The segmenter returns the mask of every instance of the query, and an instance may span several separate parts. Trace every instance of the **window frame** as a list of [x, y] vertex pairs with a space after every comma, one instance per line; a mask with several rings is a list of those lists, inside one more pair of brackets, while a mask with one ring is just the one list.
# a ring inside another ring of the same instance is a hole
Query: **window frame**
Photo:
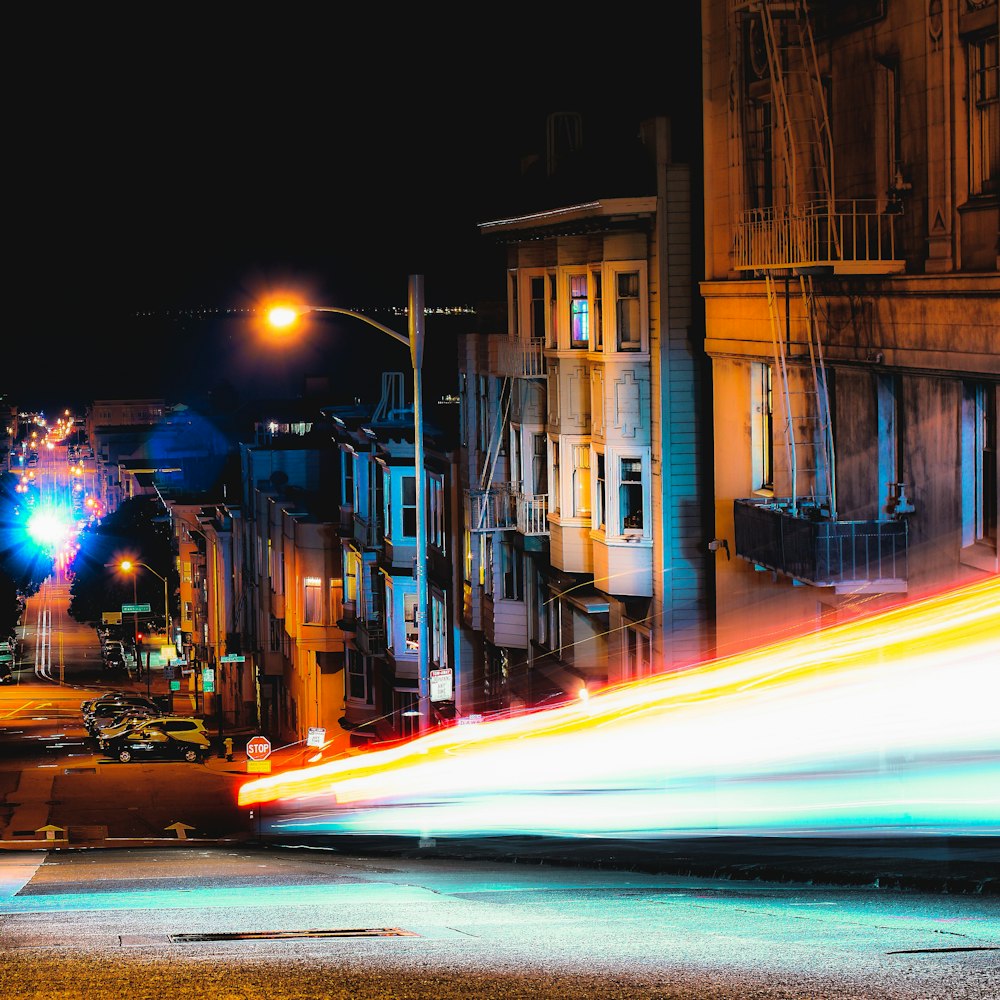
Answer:
[[590, 326], [589, 279], [588, 272], [569, 271], [565, 277], [567, 304], [567, 320], [568, 345], [570, 349], [587, 351], [591, 350]]
[[[971, 38], [967, 44], [968, 78], [968, 132], [969, 194], [976, 197], [995, 196], [1000, 190], [1000, 163], [991, 162], [990, 158], [1000, 140], [1000, 48], [1000, 32], [993, 30]], [[989, 55], [993, 59], [987, 62]]]
[[[605, 327], [611, 326], [605, 332], [605, 341], [611, 343], [613, 352], [631, 357], [649, 355], [648, 279], [647, 273], [648, 265], [646, 260], [611, 261], [605, 264], [606, 286], [610, 286], [613, 308], [605, 311], [604, 320]], [[632, 274], [638, 275], [637, 289], [639, 338], [635, 346], [622, 347], [621, 342], [619, 297], [620, 278]]]

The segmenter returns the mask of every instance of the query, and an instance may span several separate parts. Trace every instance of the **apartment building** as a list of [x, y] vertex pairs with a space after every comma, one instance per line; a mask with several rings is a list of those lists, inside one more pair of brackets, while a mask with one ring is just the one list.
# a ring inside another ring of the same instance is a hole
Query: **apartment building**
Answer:
[[1000, 277], [998, 273], [998, 176], [1000, 172], [1000, 105], [998, 95], [998, 12], [996, 0], [949, 0], [928, 4], [875, 0], [849, 4], [796, 0], [703, 0], [706, 348], [712, 360], [715, 436], [716, 598], [720, 652], [750, 646], [894, 601], [997, 571], [997, 387], [1000, 377]]
[[[416, 490], [412, 405], [405, 402], [403, 373], [384, 373], [380, 402], [374, 410], [341, 408], [333, 412], [342, 468], [340, 503], [343, 555], [343, 625], [346, 635], [346, 682], [344, 727], [350, 732], [352, 745], [413, 736], [419, 731], [421, 715], [417, 577], [415, 564], [417, 543]], [[467, 669], [471, 659], [461, 634], [461, 586], [457, 555], [461, 542], [455, 455], [447, 446], [448, 433], [426, 422], [424, 462], [428, 564], [426, 568], [429, 695], [428, 715], [431, 726], [446, 723], [472, 709], [474, 679]]]
[[460, 360], [462, 475], [467, 501], [463, 566], [463, 621], [475, 632], [481, 711], [506, 711], [544, 704], [702, 659], [710, 647], [709, 565], [704, 454], [701, 333], [692, 308], [689, 169], [669, 160], [669, 124], [661, 119], [644, 123], [642, 131], [654, 167], [654, 188], [641, 196], [600, 199], [485, 223], [479, 230], [507, 247], [507, 330], [467, 336]]

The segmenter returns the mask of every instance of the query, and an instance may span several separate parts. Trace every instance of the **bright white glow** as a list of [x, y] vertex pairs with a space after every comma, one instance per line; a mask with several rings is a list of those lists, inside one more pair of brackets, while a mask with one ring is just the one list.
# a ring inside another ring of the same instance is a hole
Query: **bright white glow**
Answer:
[[298, 317], [297, 311], [290, 307], [284, 306], [279, 306], [271, 309], [268, 314], [268, 322], [273, 326], [277, 328], [284, 328], [293, 324]]
[[71, 537], [73, 529], [72, 520], [66, 512], [58, 508], [44, 507], [37, 510], [32, 514], [27, 523], [27, 530], [31, 538], [39, 547], [54, 551], [63, 545]]

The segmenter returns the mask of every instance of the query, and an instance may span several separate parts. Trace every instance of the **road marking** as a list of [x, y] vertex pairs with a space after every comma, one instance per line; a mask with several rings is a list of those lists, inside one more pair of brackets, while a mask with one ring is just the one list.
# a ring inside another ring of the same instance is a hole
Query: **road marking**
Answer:
[[23, 711], [25, 709], [34, 704], [33, 700], [25, 703], [21, 706], [13, 710], [2, 716], [2, 718], [10, 718], [19, 712]]

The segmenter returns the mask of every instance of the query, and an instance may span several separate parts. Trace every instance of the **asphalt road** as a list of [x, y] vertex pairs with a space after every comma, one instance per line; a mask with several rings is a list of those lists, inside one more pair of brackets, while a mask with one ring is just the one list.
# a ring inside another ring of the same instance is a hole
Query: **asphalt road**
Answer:
[[[317, 997], [472, 998], [560, 997], [895, 998], [995, 998], [1000, 992], [1000, 900], [981, 898], [677, 878], [644, 874], [465, 861], [369, 859], [318, 851], [225, 847], [187, 849], [0, 854], [0, 978], [7, 996], [57, 998], [87, 996], [255, 998]], [[226, 935], [223, 939], [191, 940], [190, 935]]]

